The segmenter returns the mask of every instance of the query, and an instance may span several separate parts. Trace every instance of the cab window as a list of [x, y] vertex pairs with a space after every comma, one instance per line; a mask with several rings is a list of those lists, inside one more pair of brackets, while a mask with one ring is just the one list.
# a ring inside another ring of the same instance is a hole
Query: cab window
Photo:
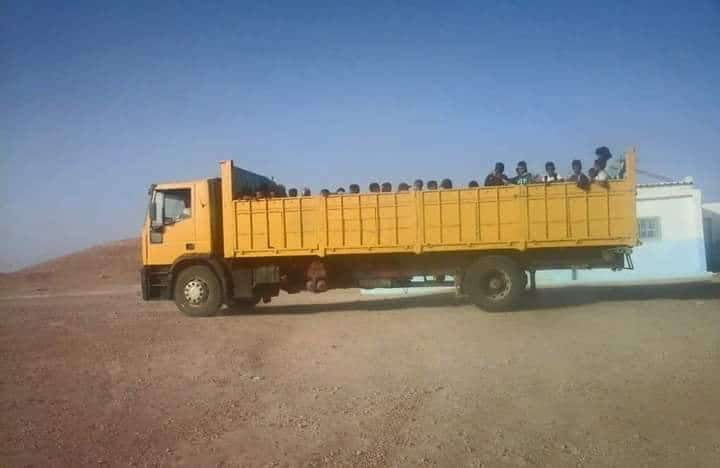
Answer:
[[158, 193], [159, 197], [162, 201], [162, 213], [163, 223], [172, 223], [192, 217], [191, 194], [191, 189], [173, 189], [171, 190], [164, 190], [160, 193]]

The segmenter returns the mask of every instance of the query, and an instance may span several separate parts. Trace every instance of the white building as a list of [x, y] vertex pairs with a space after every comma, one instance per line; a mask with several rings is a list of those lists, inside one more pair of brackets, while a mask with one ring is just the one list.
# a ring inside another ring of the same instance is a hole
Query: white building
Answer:
[[[690, 278], [708, 275], [704, 236], [702, 199], [700, 190], [694, 186], [691, 179], [680, 182], [643, 184], [637, 187], [637, 213], [641, 245], [635, 248], [632, 257], [635, 269], [616, 272], [605, 270], [593, 270], [537, 272], [538, 285], [565, 282], [625, 281], [686, 278]], [[716, 231], [720, 229], [720, 204], [712, 204], [718, 207], [717, 219], [714, 223]], [[716, 234], [716, 238], [720, 241], [720, 234]]]

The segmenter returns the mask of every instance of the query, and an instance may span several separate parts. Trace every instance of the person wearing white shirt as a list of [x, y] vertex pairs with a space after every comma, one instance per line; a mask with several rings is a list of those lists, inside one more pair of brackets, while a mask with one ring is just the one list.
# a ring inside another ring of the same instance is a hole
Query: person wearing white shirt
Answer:
[[560, 182], [564, 181], [563, 177], [559, 175], [556, 171], [555, 165], [552, 161], [548, 161], [545, 165], [546, 174], [542, 177], [541, 181], [545, 183]]
[[591, 182], [597, 182], [601, 185], [607, 187], [609, 177], [605, 169], [605, 161], [599, 159], [595, 161], [593, 168], [589, 172]]

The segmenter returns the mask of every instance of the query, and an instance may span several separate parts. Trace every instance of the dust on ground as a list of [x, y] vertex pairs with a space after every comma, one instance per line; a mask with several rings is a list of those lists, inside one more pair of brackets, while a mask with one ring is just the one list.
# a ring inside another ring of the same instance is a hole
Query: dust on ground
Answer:
[[488, 314], [448, 294], [378, 299], [350, 291], [284, 296], [250, 314], [197, 319], [183, 317], [170, 302], [143, 303], [136, 286], [104, 282], [93, 271], [93, 294], [29, 287], [21, 294], [4, 289], [0, 301], [0, 466], [509, 466], [720, 466], [720, 285], [716, 282], [646, 286], [557, 288], [541, 290], [517, 312]]

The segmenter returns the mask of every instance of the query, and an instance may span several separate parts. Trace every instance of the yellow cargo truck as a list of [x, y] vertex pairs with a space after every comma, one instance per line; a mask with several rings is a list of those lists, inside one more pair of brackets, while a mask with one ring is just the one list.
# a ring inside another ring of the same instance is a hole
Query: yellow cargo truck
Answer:
[[625, 153], [625, 177], [582, 189], [572, 182], [438, 190], [289, 197], [256, 196], [256, 192], [269, 193], [275, 188], [274, 181], [234, 166], [232, 161], [221, 161], [221, 177], [181, 183], [156, 184], [150, 187], [150, 203], [142, 234], [142, 288], [144, 300], [174, 300], [181, 312], [195, 316], [213, 315], [225, 304], [233, 308], [251, 308], [261, 300], [268, 302], [282, 290], [292, 293], [303, 291], [322, 292], [330, 288], [409, 286], [420, 284], [410, 279], [425, 275], [431, 285], [449, 284], [443, 279], [451, 275], [459, 293], [468, 295], [483, 310], [511, 309], [527, 286], [528, 271], [548, 269], [625, 268], [632, 265], [629, 254], [638, 241], [635, 211], [635, 151]]

